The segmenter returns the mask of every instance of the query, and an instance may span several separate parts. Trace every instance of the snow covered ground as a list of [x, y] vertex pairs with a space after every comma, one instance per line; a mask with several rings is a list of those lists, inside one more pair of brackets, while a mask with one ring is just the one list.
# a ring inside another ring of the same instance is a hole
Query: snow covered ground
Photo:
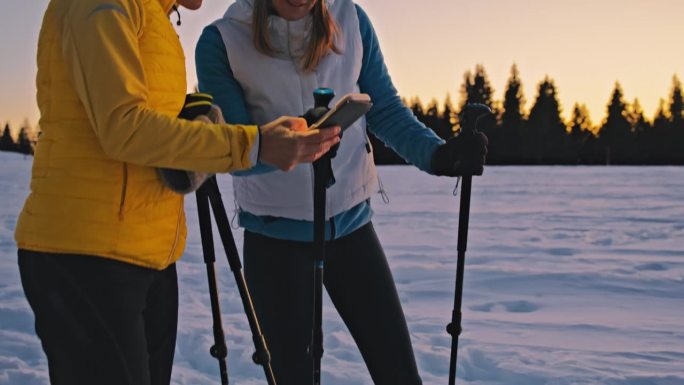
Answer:
[[[464, 292], [464, 333], [459, 346], [458, 383], [473, 385], [572, 385], [589, 384], [622, 385], [684, 385], [684, 167], [489, 167], [484, 176], [475, 178]], [[408, 320], [420, 370], [425, 384], [447, 384], [450, 338], [444, 330], [452, 310], [456, 260], [456, 235], [459, 200], [452, 195], [454, 180], [431, 177], [409, 167], [383, 167], [379, 169], [391, 201], [388, 205], [374, 197], [374, 222], [389, 259]], [[31, 158], [0, 152], [0, 384], [47, 384], [46, 363], [33, 330], [33, 319], [21, 289], [16, 264], [16, 248], [12, 236], [16, 218], [27, 193]], [[217, 363], [207, 352], [212, 343], [209, 301], [193, 198], [188, 200], [189, 245], [179, 266], [181, 305], [173, 384], [219, 384]], [[261, 369], [251, 363], [252, 341], [231, 272], [223, 257], [217, 263], [225, 330], [228, 338], [230, 383], [265, 384]], [[323, 364], [323, 384], [371, 384], [363, 362], [341, 320], [327, 302], [324, 315], [325, 353]], [[227, 207], [232, 207], [230, 177], [220, 179]]]

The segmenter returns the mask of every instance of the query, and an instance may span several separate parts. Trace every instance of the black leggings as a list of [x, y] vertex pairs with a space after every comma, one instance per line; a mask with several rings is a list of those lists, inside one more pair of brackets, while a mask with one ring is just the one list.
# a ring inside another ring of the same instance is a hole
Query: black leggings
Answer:
[[[384, 385], [421, 384], [405, 319], [387, 261], [371, 223], [347, 236], [327, 243], [324, 276], [325, 287], [333, 303], [358, 346], [375, 384]], [[246, 231], [244, 243], [245, 276], [272, 356], [272, 364], [278, 385], [299, 385], [310, 384], [312, 380], [312, 359], [307, 352], [312, 333], [313, 289], [313, 248], [311, 243], [280, 240]]]
[[161, 272], [99, 257], [47, 253], [19, 250], [19, 267], [25, 294], [35, 314], [35, 327], [47, 357], [51, 385], [90, 385], [94, 384], [139, 385], [169, 385], [176, 339], [178, 300], [176, 269], [174, 264]]

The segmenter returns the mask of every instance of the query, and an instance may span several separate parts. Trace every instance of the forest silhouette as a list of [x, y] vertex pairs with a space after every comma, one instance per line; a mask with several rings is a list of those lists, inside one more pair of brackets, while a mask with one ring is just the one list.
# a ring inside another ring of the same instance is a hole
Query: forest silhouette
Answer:
[[[505, 86], [503, 100], [496, 100], [484, 66], [476, 65], [474, 71], [466, 70], [460, 89], [460, 101], [456, 109], [448, 95], [440, 108], [435, 98], [426, 106], [417, 98], [403, 101], [413, 112], [417, 119], [433, 130], [440, 138], [447, 139], [459, 131], [459, 113], [466, 103], [480, 103], [489, 106], [497, 116], [497, 124], [484, 131], [489, 139], [488, 165], [684, 165], [684, 99], [681, 80], [674, 74], [668, 100], [661, 98], [655, 116], [650, 120], [646, 117], [638, 99], [630, 103], [626, 102], [620, 83], [616, 82], [606, 108], [606, 115], [600, 123], [593, 124], [586, 105], [574, 103], [569, 121], [565, 121], [562, 116], [562, 108], [557, 97], [558, 91], [553, 79], [547, 76], [536, 86], [536, 95], [529, 111], [524, 108], [526, 102], [518, 69], [514, 63]], [[40, 129], [31, 129], [26, 121], [15, 137], [7, 123], [0, 137], [0, 151], [12, 151], [32, 155]], [[376, 164], [405, 164], [404, 160], [371, 134]]]
[[[590, 118], [586, 105], [574, 103], [569, 121], [564, 121], [557, 88], [553, 80], [547, 76], [537, 85], [535, 98], [529, 111], [524, 110], [525, 98], [518, 69], [514, 63], [506, 83], [503, 100], [495, 100], [494, 92], [483, 66], [478, 64], [473, 71], [466, 71], [460, 90], [460, 103], [455, 109], [448, 94], [441, 108], [435, 98], [425, 107], [417, 97], [404, 102], [413, 112], [417, 119], [432, 129], [444, 140], [452, 136], [459, 130], [458, 114], [466, 103], [481, 103], [490, 107], [497, 116], [497, 124], [484, 132], [489, 138], [487, 164], [498, 165], [684, 165], [684, 107], [681, 81], [674, 75], [668, 100], [661, 99], [655, 116], [651, 121], [646, 117], [638, 99], [631, 103], [625, 102], [621, 85], [616, 82], [606, 109], [606, 115], [602, 122], [595, 125]], [[405, 162], [397, 154], [378, 140], [371, 136], [377, 164], [400, 164]]]
[[29, 133], [28, 124], [24, 123], [23, 127], [20, 129], [16, 138], [12, 137], [12, 132], [8, 122], [4, 128], [0, 137], [0, 151], [16, 152], [32, 156], [35, 144], [35, 140], [30, 137]]

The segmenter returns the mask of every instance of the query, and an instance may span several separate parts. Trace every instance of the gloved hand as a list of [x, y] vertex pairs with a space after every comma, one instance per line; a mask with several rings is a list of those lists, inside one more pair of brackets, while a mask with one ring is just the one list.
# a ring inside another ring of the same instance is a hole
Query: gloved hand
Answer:
[[445, 143], [439, 146], [433, 155], [432, 160], [432, 168], [435, 175], [442, 176], [449, 176], [482, 175], [487, 152], [488, 139], [486, 135], [479, 131], [471, 131], [463, 133], [451, 138]]
[[[209, 123], [225, 123], [220, 108], [212, 104], [213, 98], [211, 95], [200, 93], [187, 94], [184, 106], [179, 114], [179, 118], [190, 120], [200, 120]], [[180, 194], [187, 194], [195, 191], [209, 178], [214, 174], [164, 168], [158, 168], [157, 172], [164, 184], [173, 191]]]

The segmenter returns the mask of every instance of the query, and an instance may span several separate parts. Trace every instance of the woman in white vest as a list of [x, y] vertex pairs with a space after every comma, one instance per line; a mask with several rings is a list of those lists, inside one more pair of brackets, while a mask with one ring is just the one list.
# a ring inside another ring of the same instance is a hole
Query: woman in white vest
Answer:
[[[358, 345], [375, 384], [421, 384], [407, 326], [388, 264], [371, 222], [370, 196], [378, 191], [378, 180], [366, 128], [413, 165], [431, 174], [455, 176], [465, 172], [481, 173], [486, 152], [485, 135], [458, 136], [445, 142], [417, 120], [402, 103], [391, 81], [370, 21], [361, 8], [350, 0], [237, 0], [220, 20], [205, 28], [195, 51], [200, 91], [212, 94], [228, 122], [261, 124], [281, 115], [301, 115], [314, 105], [313, 92], [318, 87], [332, 88], [338, 97], [355, 91], [371, 95], [373, 107], [369, 113], [346, 130], [332, 164], [336, 183], [327, 190], [326, 235], [327, 242], [325, 284], [327, 292]], [[313, 167], [303, 163], [287, 173], [262, 164], [234, 175], [235, 198], [239, 207], [239, 223], [245, 229], [244, 254], [246, 278], [272, 355], [272, 365], [280, 385], [311, 383], [312, 358], [307, 352], [312, 333], [313, 219]]]

